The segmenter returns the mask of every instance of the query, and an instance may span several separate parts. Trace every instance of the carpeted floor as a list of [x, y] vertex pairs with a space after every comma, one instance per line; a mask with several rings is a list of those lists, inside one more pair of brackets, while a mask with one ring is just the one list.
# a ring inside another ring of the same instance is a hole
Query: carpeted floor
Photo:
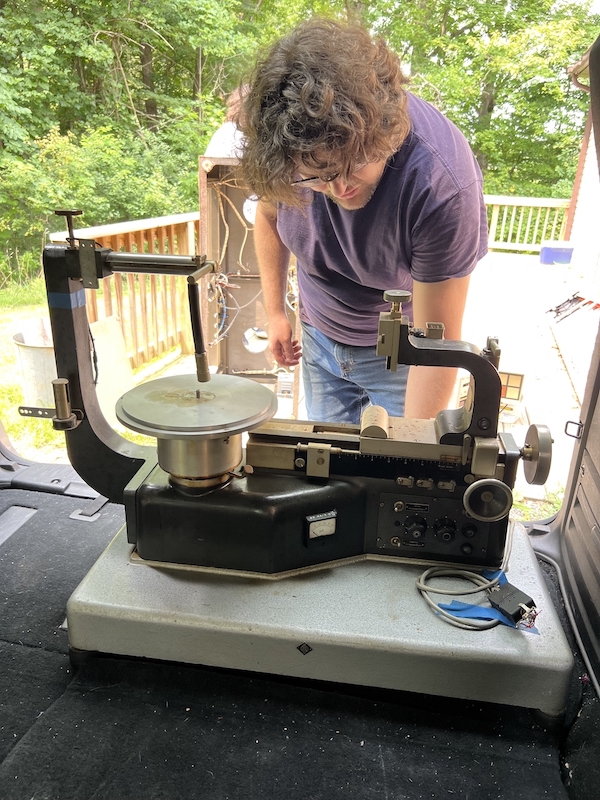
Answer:
[[0, 516], [16, 506], [37, 511], [0, 545], [0, 594], [4, 605], [0, 625], [0, 797], [6, 800], [67, 800], [139, 798], [143, 800], [268, 798], [417, 800], [421, 798], [595, 800], [600, 794], [597, 773], [585, 763], [596, 758], [600, 709], [590, 686], [580, 692], [582, 667], [578, 666], [569, 714], [570, 733], [543, 731], [526, 709], [283, 679], [205, 668], [110, 657], [91, 657], [74, 673], [69, 662], [67, 634], [62, 628], [68, 596], [122, 524], [123, 508], [107, 504], [96, 523], [70, 518], [70, 514], [91, 501], [15, 489], [0, 490]]

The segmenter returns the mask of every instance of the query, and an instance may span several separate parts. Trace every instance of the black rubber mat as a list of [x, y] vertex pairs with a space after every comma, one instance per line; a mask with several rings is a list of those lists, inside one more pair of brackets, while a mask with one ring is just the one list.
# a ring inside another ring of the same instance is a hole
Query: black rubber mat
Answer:
[[0, 531], [6, 514], [12, 523], [18, 518], [19, 509], [35, 512], [0, 545], [0, 596], [3, 608], [0, 620], [0, 640], [67, 653], [68, 649], [66, 635], [61, 635], [59, 629], [65, 618], [66, 603], [73, 590], [124, 523], [123, 507], [110, 504], [105, 505], [95, 521], [72, 519], [71, 515], [91, 504], [92, 500], [14, 489], [0, 490]]
[[271, 798], [505, 798], [531, 800], [568, 797], [561, 784], [557, 746], [550, 735], [533, 726], [528, 712], [482, 705], [442, 702], [407, 705], [405, 696], [382, 695], [376, 698], [199, 668], [95, 657], [79, 670], [67, 690], [33, 725], [0, 767], [0, 780], [6, 800], [36, 797], [81, 798]]
[[[561, 781], [561, 735], [540, 729], [528, 710], [414, 695], [287, 680], [207, 668], [107, 657], [91, 657], [73, 674], [69, 663], [67, 636], [61, 626], [68, 597], [123, 522], [122, 508], [108, 504], [95, 524], [70, 518], [87, 500], [9, 489], [0, 492], [0, 532], [3, 512], [15, 507], [36, 511], [0, 545], [0, 591], [4, 608], [0, 621], [0, 668], [2, 679], [0, 718], [0, 795], [4, 800], [163, 799], [287, 798], [414, 800], [422, 798], [499, 798], [503, 800], [586, 799], [587, 781], [572, 782], [568, 794]], [[592, 718], [598, 720], [598, 708], [589, 707]]]

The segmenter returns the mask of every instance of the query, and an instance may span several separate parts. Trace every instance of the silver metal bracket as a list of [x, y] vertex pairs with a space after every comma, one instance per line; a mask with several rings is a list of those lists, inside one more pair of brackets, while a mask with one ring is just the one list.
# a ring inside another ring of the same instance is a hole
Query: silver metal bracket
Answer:
[[18, 413], [22, 416], [32, 418], [51, 419], [55, 429], [63, 431], [72, 429], [78, 426], [84, 417], [83, 412], [78, 409], [72, 409], [68, 418], [64, 419], [58, 419], [56, 410], [55, 408], [20, 406], [18, 406]]
[[79, 261], [82, 281], [85, 289], [99, 289], [99, 283], [96, 268], [96, 258], [95, 254], [96, 248], [96, 244], [95, 240], [78, 239], [79, 251]]
[[481, 437], [474, 437], [474, 444], [471, 467], [471, 471], [475, 475], [483, 477], [494, 477], [498, 463], [499, 447], [499, 443], [498, 439], [488, 439]]
[[331, 445], [320, 443], [311, 443], [307, 445], [306, 475], [310, 477], [329, 477], [330, 469]]
[[54, 408], [19, 406], [18, 408], [18, 412], [21, 416], [28, 417], [52, 418], [56, 415], [56, 411]]

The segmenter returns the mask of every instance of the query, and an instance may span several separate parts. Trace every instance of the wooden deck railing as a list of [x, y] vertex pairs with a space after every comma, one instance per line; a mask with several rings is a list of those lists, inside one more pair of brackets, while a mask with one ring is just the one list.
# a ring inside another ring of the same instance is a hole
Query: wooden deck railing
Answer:
[[488, 211], [488, 245], [491, 250], [498, 250], [535, 253], [540, 252], [543, 241], [554, 241], [563, 239], [567, 223], [568, 200], [545, 198], [536, 198], [484, 195]]
[[[100, 291], [86, 290], [86, 305], [90, 323], [106, 317], [116, 316], [120, 321], [131, 365], [134, 369], [180, 345], [183, 353], [193, 352], [189, 319], [186, 278], [179, 276], [118, 273], [102, 280]], [[188, 255], [196, 253], [199, 230], [199, 212], [127, 222], [75, 230], [74, 237], [95, 240], [99, 244], [115, 251]], [[56, 233], [49, 236], [52, 242], [65, 241], [65, 233]]]
[[[86, 290], [89, 322], [115, 315], [120, 321], [132, 367], [139, 367], [178, 345], [184, 353], [193, 352], [189, 319], [185, 278], [173, 276], [117, 274], [103, 280], [100, 292]], [[488, 212], [490, 250], [537, 253], [545, 240], [561, 240], [564, 234], [569, 201], [561, 200], [485, 195]], [[186, 255], [195, 253], [199, 239], [199, 212], [119, 223], [74, 231], [76, 238], [93, 239], [103, 246], [117, 251], [167, 253]], [[65, 234], [58, 233], [50, 236], [52, 242], [65, 241]]]

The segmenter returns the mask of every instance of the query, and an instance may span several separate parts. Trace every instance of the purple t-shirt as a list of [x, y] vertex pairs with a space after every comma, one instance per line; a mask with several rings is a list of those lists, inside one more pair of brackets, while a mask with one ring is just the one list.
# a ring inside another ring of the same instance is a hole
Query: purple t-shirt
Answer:
[[[319, 192], [314, 192], [311, 204], [302, 210], [282, 205], [278, 208], [277, 227], [281, 240], [297, 258], [302, 319], [339, 343], [371, 347], [376, 343], [379, 312], [390, 309], [382, 297], [383, 291], [389, 289], [412, 289], [412, 281], [433, 282], [467, 276], [487, 251], [487, 215], [482, 193], [482, 176], [469, 145], [460, 131], [433, 106], [409, 93], [410, 133], [398, 151], [389, 159], [375, 192], [363, 209], [345, 210]], [[404, 307], [409, 316], [412, 309]]]

